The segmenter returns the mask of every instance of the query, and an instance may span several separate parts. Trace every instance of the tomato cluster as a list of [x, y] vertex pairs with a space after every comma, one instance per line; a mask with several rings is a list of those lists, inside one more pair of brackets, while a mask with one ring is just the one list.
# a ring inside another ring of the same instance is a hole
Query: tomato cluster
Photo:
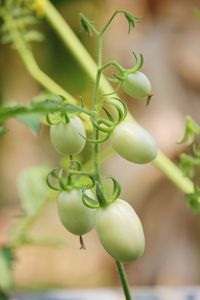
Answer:
[[[135, 260], [142, 255], [145, 245], [145, 241], [143, 229], [141, 222], [133, 208], [124, 200], [119, 199], [120, 188], [113, 193], [110, 199], [105, 198], [97, 178], [91, 178], [94, 183], [92, 187], [88, 188], [75, 185], [70, 179], [66, 186], [58, 175], [59, 183], [61, 188], [57, 203], [59, 218], [66, 229], [73, 234], [80, 236], [89, 232], [94, 227], [101, 243], [107, 252], [117, 261], [131, 261]], [[127, 110], [126, 105], [119, 99], [113, 98], [106, 102], [115, 106], [119, 117], [116, 121], [102, 105], [100, 109], [103, 109], [109, 119], [98, 118], [98, 110], [91, 117], [91, 122], [94, 129], [105, 134], [109, 138], [113, 148], [120, 156], [129, 161], [139, 164], [145, 164], [155, 159], [157, 154], [157, 148], [154, 138], [143, 128], [136, 123], [125, 120]], [[64, 155], [69, 155], [72, 163], [72, 156], [80, 153], [88, 140], [94, 143], [100, 141], [89, 140], [86, 135], [85, 129], [80, 117], [76, 116], [69, 117], [65, 115], [65, 118], [61, 118], [59, 123], [51, 124], [50, 133], [50, 137], [53, 145], [57, 152]], [[151, 85], [149, 79], [140, 70], [133, 72], [126, 72], [123, 78], [122, 84], [124, 91], [133, 97], [141, 98], [151, 95]], [[95, 198], [91, 189], [93, 186], [97, 190]], [[117, 185], [115, 179], [113, 179], [114, 186], [117, 190]], [[96, 204], [92, 206], [91, 201]], [[112, 102], [119, 100], [119, 103]], [[84, 200], [89, 198], [89, 202]], [[78, 175], [82, 174], [79, 170]]]

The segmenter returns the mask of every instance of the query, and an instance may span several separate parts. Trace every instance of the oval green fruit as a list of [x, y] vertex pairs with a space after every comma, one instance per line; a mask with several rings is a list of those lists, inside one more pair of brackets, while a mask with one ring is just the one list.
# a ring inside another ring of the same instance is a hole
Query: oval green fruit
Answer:
[[136, 163], [140, 164], [144, 164], [149, 162], [155, 159], [157, 154], [157, 146], [155, 141], [153, 137], [142, 127], [135, 123], [130, 123], [126, 121], [123, 121], [116, 126], [111, 135], [110, 139], [113, 147], [116, 152], [121, 156], [127, 160]]
[[122, 85], [123, 89], [129, 96], [137, 98], [142, 98], [147, 97], [152, 95], [151, 87], [151, 83], [147, 76], [142, 72], [139, 71], [135, 73], [128, 74], [126, 79], [124, 80]]
[[86, 141], [82, 136], [86, 137], [86, 134], [85, 129], [82, 122], [79, 117], [75, 116], [70, 119], [69, 123], [61, 123], [54, 125], [51, 126], [50, 131], [50, 137], [53, 145], [56, 150], [60, 153], [66, 155], [75, 155], [81, 152], [83, 149], [86, 143]]
[[142, 255], [145, 247], [145, 241], [143, 229], [141, 222], [134, 209], [125, 201], [118, 198], [115, 202], [104, 208], [98, 209], [95, 216], [95, 227], [98, 236], [102, 244], [105, 249], [115, 260], [124, 262], [129, 261], [133, 261]]
[[[58, 211], [59, 216], [62, 223], [67, 230], [72, 233], [76, 235], [82, 235], [88, 232], [93, 228], [94, 224], [94, 218], [96, 210], [95, 209], [91, 209], [85, 206], [82, 200], [82, 191], [80, 190], [74, 189], [68, 192], [66, 191], [62, 191], [59, 195], [57, 203]], [[90, 197], [93, 198], [93, 195], [91, 191], [88, 190], [84, 192]]]

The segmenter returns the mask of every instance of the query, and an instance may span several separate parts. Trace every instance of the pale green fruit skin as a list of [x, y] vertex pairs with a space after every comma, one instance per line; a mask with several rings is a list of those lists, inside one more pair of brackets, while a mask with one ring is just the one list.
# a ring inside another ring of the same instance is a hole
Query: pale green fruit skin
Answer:
[[150, 96], [152, 94], [151, 89], [151, 83], [147, 76], [143, 73], [139, 71], [138, 72], [130, 74], [129, 73], [127, 77], [123, 82], [123, 89], [129, 96], [137, 98], [142, 98]]
[[145, 246], [145, 241], [143, 229], [141, 222], [133, 208], [125, 201], [118, 198], [115, 202], [104, 208], [98, 209], [95, 216], [95, 227], [98, 236], [102, 244], [105, 249], [115, 260], [124, 262], [129, 261], [134, 261], [143, 254]]
[[[82, 235], [88, 232], [93, 228], [94, 224], [94, 218], [96, 210], [95, 209], [91, 209], [87, 207], [83, 204], [82, 197], [82, 192], [83, 191], [74, 189], [68, 192], [64, 191], [60, 193], [58, 199], [57, 203], [58, 213], [61, 221], [65, 228], [70, 232], [76, 235]], [[91, 191], [88, 190], [84, 192], [88, 195], [88, 196], [93, 198], [93, 195]]]
[[85, 129], [82, 122], [79, 117], [75, 116], [70, 119], [69, 123], [62, 123], [54, 125], [51, 126], [50, 131], [50, 135], [51, 141], [54, 147], [60, 154], [69, 155], [75, 155], [81, 152], [86, 144], [86, 140], [82, 137], [81, 138], [80, 134], [86, 138], [86, 134]]
[[131, 123], [124, 121], [117, 125], [114, 129], [110, 137], [112, 145], [114, 149], [117, 153], [128, 161], [140, 164], [144, 164], [149, 162], [155, 159], [157, 155], [157, 146], [155, 141], [153, 137], [142, 127], [135, 123]]

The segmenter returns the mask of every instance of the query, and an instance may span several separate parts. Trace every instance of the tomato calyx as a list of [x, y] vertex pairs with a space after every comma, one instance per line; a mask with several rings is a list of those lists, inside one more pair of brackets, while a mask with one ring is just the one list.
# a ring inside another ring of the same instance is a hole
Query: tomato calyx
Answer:
[[[107, 135], [101, 140], [95, 141], [97, 140], [90, 140], [90, 142], [92, 141], [93, 143], [100, 142], [107, 140], [115, 127], [119, 123], [124, 120], [127, 114], [127, 107], [123, 100], [119, 98], [113, 97], [109, 99], [105, 99], [99, 103], [96, 107], [96, 111], [94, 111], [90, 118], [92, 125], [101, 132]], [[113, 106], [117, 113], [117, 118], [114, 118], [112, 114], [108, 110], [106, 105]], [[102, 109], [106, 115], [106, 118], [101, 117], [97, 117], [96, 114], [100, 112]]]
[[[52, 189], [56, 191], [70, 191], [73, 189], [77, 189], [82, 190], [82, 189], [86, 190], [94, 188], [95, 182], [92, 175], [88, 172], [86, 172], [82, 171], [82, 168], [79, 162], [74, 160], [70, 162], [73, 163], [73, 170], [71, 167], [67, 172], [64, 168], [58, 169], [54, 169], [47, 175], [46, 180], [47, 185]], [[86, 182], [87, 179], [87, 184]]]

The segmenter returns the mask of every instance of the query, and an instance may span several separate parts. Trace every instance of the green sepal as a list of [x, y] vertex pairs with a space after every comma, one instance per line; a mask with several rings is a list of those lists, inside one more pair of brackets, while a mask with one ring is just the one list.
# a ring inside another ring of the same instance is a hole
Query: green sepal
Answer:
[[86, 194], [84, 190], [83, 189], [82, 196], [82, 200], [85, 206], [92, 209], [96, 209], [99, 208], [99, 204], [98, 201], [90, 197]]
[[119, 196], [121, 193], [121, 189], [120, 185], [116, 179], [112, 176], [107, 176], [109, 177], [105, 177], [112, 180], [113, 184], [113, 191], [111, 196], [109, 197], [108, 202], [111, 203], [115, 201]]
[[85, 32], [86, 32], [91, 36], [93, 35], [93, 31], [92, 29], [94, 25], [92, 23], [83, 13], [80, 13], [80, 21], [81, 25]]
[[142, 17], [137, 17], [132, 14], [133, 13], [128, 12], [124, 12], [124, 15], [128, 22], [128, 33], [130, 33], [131, 29], [135, 27], [135, 23], [139, 23], [141, 21]]

